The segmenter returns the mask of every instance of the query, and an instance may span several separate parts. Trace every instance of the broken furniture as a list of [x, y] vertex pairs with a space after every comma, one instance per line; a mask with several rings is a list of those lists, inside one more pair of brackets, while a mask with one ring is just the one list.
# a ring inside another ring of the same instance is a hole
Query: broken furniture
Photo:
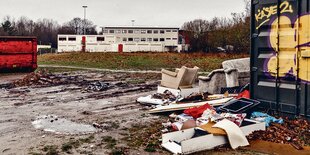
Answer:
[[206, 76], [200, 76], [198, 77], [199, 81], [199, 86], [200, 92], [207, 92], [211, 94], [219, 94], [221, 90], [222, 87], [226, 87], [226, 76], [224, 70], [225, 69], [217, 69], [215, 70], [214, 70]]
[[161, 70], [162, 75], [161, 86], [165, 86], [164, 87], [176, 89], [181, 88], [192, 88], [193, 83], [195, 82], [195, 78], [197, 77], [198, 70], [199, 68], [195, 66], [194, 68], [190, 68], [183, 66], [179, 69], [175, 69], [177, 70], [174, 72], [168, 70], [162, 69], [162, 72]]
[[172, 93], [172, 94], [178, 98], [185, 98], [189, 96], [194, 93], [199, 93], [199, 88], [197, 87], [188, 88], [184, 88], [174, 89], [161, 86], [158, 86], [157, 91], [157, 93], [163, 94], [164, 92], [168, 91]]
[[184, 110], [193, 107], [197, 107], [205, 105], [207, 102], [210, 105], [214, 106], [218, 106], [222, 105], [232, 99], [233, 98], [224, 98], [222, 99], [215, 100], [209, 101], [199, 102], [195, 103], [191, 103], [177, 104], [172, 104], [165, 106], [160, 106], [154, 109], [150, 110], [149, 109], [149, 113], [157, 113], [173, 111]]
[[243, 86], [249, 83], [250, 81], [250, 59], [248, 58], [244, 58], [240, 59], [236, 59], [224, 61], [222, 64], [223, 68], [214, 70], [206, 76], [200, 76], [198, 77], [200, 90], [202, 92], [207, 92], [213, 94], [220, 94], [222, 88], [227, 88], [234, 87]]
[[168, 99], [170, 100], [164, 99], [154, 98], [154, 95], [150, 95], [145, 97], [141, 97], [137, 99], [137, 103], [138, 102], [145, 104], [159, 105], [168, 104], [172, 102], [175, 102], [187, 97], [194, 93], [199, 93], [199, 88], [197, 87], [193, 87], [193, 83], [194, 83], [197, 76], [198, 71], [199, 67], [189, 68], [182, 66], [181, 68], [177, 68], [175, 72], [170, 71], [163, 69], [162, 72], [162, 77], [161, 84], [162, 85], [158, 86], [157, 93], [158, 95], [163, 94], [165, 94], [165, 92], [169, 92], [174, 96], [174, 100]]
[[[169, 104], [173, 102], [179, 101], [193, 94], [198, 93], [199, 93], [199, 89], [198, 87], [188, 88], [184, 88], [174, 89], [161, 86], [158, 86], [156, 94], [145, 96], [147, 97], [139, 97], [137, 100], [137, 102], [144, 104], [156, 105], [160, 105]], [[172, 93], [169, 95], [174, 97], [172, 97], [161, 99], [154, 97], [160, 95], [165, 96], [165, 95], [167, 92]]]
[[239, 58], [241, 59], [236, 59], [224, 61], [222, 64], [223, 69], [225, 70], [227, 87], [230, 87], [243, 86], [249, 83], [250, 83], [250, 58]]
[[[200, 128], [199, 127], [193, 128], [174, 132], [168, 133], [162, 135], [162, 146], [171, 152], [175, 154], [188, 154], [205, 150], [208, 150], [213, 149], [218, 146], [228, 143], [227, 138], [226, 136], [209, 134], [196, 137], [192, 138], [195, 134], [195, 131]], [[240, 128], [244, 135], [248, 135], [253, 132], [258, 130], [262, 130], [264, 131], [266, 130], [265, 123], [263, 122], [259, 122], [247, 119], [245, 119], [242, 124]]]
[[248, 117], [256, 110], [255, 107], [257, 107], [260, 103], [261, 102], [254, 100], [245, 98], [242, 98], [238, 99], [233, 99], [228, 102], [222, 106], [217, 109], [222, 112], [227, 112], [236, 114], [241, 113], [246, 113]]

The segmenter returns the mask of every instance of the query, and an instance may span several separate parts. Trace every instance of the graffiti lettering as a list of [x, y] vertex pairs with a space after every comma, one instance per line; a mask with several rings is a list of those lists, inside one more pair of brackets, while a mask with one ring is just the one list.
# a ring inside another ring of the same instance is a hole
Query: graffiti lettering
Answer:
[[[265, 7], [261, 9], [258, 9], [257, 14], [255, 14], [255, 18], [257, 22], [261, 22], [259, 21], [263, 20], [256, 29], [257, 29], [270, 20], [271, 16], [277, 14], [278, 8], [277, 10], [277, 5], [273, 5], [275, 6]], [[293, 10], [292, 5], [290, 5], [288, 1], [285, 1], [281, 3], [279, 7], [280, 9], [280, 13], [293, 13]]]
[[[310, 18], [310, 14], [298, 17], [298, 20], [292, 19], [286, 16], [280, 16], [280, 20], [275, 19], [272, 24], [271, 29], [269, 36], [270, 45], [277, 54], [275, 54], [266, 60], [265, 67], [265, 72], [269, 72], [271, 76], [276, 76], [277, 74], [281, 77], [284, 77], [288, 75], [295, 76], [295, 78], [298, 74], [299, 79], [304, 80], [302, 81], [310, 82], [310, 67], [306, 67], [310, 64], [309, 58], [301, 56], [303, 52], [310, 53], [310, 38], [309, 34], [310, 26], [309, 22]], [[279, 29], [276, 28], [276, 25], [280, 25]], [[288, 27], [284, 25], [293, 25]]]

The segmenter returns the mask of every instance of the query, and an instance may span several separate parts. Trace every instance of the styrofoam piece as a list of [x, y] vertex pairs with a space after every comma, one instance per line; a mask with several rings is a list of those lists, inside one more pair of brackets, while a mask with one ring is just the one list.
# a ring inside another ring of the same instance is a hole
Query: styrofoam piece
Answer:
[[137, 100], [137, 102], [144, 104], [159, 105], [161, 105], [165, 103], [166, 101], [167, 103], [167, 100], [157, 99], [152, 98], [152, 95], [150, 95], [143, 97], [139, 97]]
[[[213, 149], [218, 146], [228, 143], [228, 140], [226, 136], [223, 136], [210, 134], [203, 136], [192, 138], [195, 132], [195, 128], [190, 128], [192, 129], [188, 129], [174, 132], [168, 133], [162, 135], [162, 146], [174, 154], [188, 154], [205, 150], [208, 150]], [[263, 122], [259, 122], [247, 119], [243, 120], [246, 121], [256, 123], [245, 126], [240, 127], [241, 130], [244, 134], [246, 136], [253, 132], [257, 130], [266, 130], [265, 123]], [[181, 147], [181, 153], [178, 152], [179, 149], [175, 149], [171, 147], [176, 147], [175, 144], [179, 143], [180, 143], [180, 144], [182, 144], [177, 147]], [[168, 145], [165, 143], [172, 143], [170, 142], [174, 142], [176, 143], [172, 145]]]
[[182, 153], [182, 149], [180, 145], [174, 142], [166, 142], [168, 143], [162, 144], [163, 147], [169, 149], [168, 151], [173, 152], [175, 154], [181, 154]]
[[207, 103], [210, 105], [215, 106], [223, 105], [225, 103], [232, 99], [233, 98], [224, 98], [222, 99], [213, 100], [209, 101], [206, 101], [194, 103], [175, 104], [171, 104], [166, 106], [160, 106], [156, 108], [149, 111], [149, 113], [156, 113], [172, 111], [183, 110], [193, 107], [196, 107], [204, 105]]
[[188, 88], [184, 89], [174, 89], [161, 86], [158, 86], [157, 93], [159, 93], [163, 94], [166, 90], [170, 91], [173, 95], [177, 97], [178, 96], [180, 95], [182, 98], [185, 98], [189, 96], [193, 93], [199, 93], [199, 87]]

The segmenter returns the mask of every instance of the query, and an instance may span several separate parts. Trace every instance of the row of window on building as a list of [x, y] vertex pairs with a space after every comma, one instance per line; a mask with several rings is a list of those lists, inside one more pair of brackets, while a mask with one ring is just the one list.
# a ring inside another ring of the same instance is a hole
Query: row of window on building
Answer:
[[[67, 41], [67, 37], [59, 37], [58, 40], [61, 41]], [[76, 41], [76, 37], [68, 37], [68, 41]]]
[[[160, 41], [161, 42], [174, 40], [178, 40], [178, 38], [123, 38], [122, 41], [125, 42], [134, 42], [132, 41], [139, 42], [147, 42], [145, 41], [152, 42], [156, 42]], [[67, 41], [67, 37], [59, 37], [59, 39], [57, 40], [62, 41]], [[68, 37], [68, 41], [76, 41], [76, 37]], [[105, 37], [97, 37], [97, 41], [105, 41]]]
[[[67, 37], [59, 37], [58, 40], [61, 41], [67, 41]], [[76, 41], [76, 37], [68, 37], [68, 41]], [[105, 41], [105, 37], [97, 37], [97, 41]]]
[[123, 40], [121, 41], [126, 42], [128, 41], [129, 42], [135, 41], [133, 42], [141, 42], [139, 41], [143, 42], [147, 42], [145, 41], [152, 42], [156, 42], [160, 41], [161, 42], [173, 40], [178, 40], [178, 38], [123, 38]]
[[112, 30], [103, 30], [103, 33], [107, 33], [114, 34], [114, 33], [121, 34], [121, 33], [125, 34], [129, 33], [130, 34], [134, 34], [132, 33], [137, 34], [165, 34], [165, 32], [169, 33], [174, 32], [178, 32], [178, 30], [114, 30], [110, 29]]

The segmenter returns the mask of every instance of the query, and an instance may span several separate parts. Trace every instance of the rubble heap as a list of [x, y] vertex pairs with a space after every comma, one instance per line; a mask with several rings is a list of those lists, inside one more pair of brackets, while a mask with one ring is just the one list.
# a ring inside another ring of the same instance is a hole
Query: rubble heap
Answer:
[[65, 74], [52, 74], [45, 70], [41, 70], [37, 72], [33, 72], [29, 74], [22, 79], [14, 82], [13, 85], [16, 87], [27, 86], [38, 85], [45, 86], [58, 85], [76, 83], [76, 84], [81, 83], [79, 84], [87, 82], [81, 77], [79, 76], [69, 76]]
[[168, 90], [166, 90], [163, 94], [159, 93], [154, 94], [153, 93], [152, 98], [157, 99], [167, 100], [172, 101], [174, 101], [178, 98], [176, 96], [172, 94], [173, 93]]
[[250, 140], [263, 140], [278, 143], [290, 144], [291, 145], [297, 149], [302, 149], [302, 146], [309, 145], [310, 145], [310, 126], [309, 121], [308, 121], [304, 119], [300, 119], [290, 120], [286, 118], [284, 122], [285, 123], [281, 125], [279, 124], [271, 124], [270, 128], [269, 126], [266, 131], [256, 131], [249, 135], [248, 138]]

